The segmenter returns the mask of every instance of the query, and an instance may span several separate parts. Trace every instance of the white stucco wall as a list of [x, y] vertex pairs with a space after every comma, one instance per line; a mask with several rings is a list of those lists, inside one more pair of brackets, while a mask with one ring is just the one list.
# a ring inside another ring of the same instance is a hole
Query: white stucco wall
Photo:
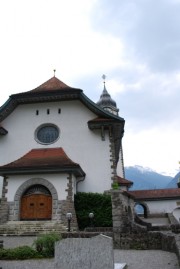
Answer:
[[[68, 156], [73, 161], [80, 164], [86, 175], [85, 181], [78, 184], [78, 191], [97, 192], [102, 192], [105, 190], [109, 190], [111, 186], [111, 170], [109, 140], [108, 133], [106, 133], [105, 141], [102, 141], [100, 131], [90, 131], [86, 122], [98, 117], [87, 108], [79, 101], [64, 101], [64, 102], [31, 104], [25, 105], [20, 105], [2, 122], [2, 126], [8, 131], [8, 135], [0, 137], [0, 146], [1, 150], [0, 159], [0, 165], [6, 164], [15, 160], [21, 157], [33, 148], [62, 147]], [[54, 144], [48, 145], [39, 144], [34, 138], [36, 128], [45, 123], [52, 123], [58, 126], [60, 130], [60, 138]], [[47, 109], [50, 109], [50, 114], [47, 114]], [[39, 115], [36, 115], [36, 110], [39, 110]], [[61, 114], [58, 114], [59, 107], [61, 110]]]
[[123, 178], [124, 177], [123, 170], [123, 154], [120, 149], [119, 157], [119, 161], [117, 165], [117, 175]]
[[148, 206], [151, 214], [166, 213], [172, 213], [173, 211], [177, 206], [177, 202], [179, 202], [179, 200], [175, 200], [177, 199], [173, 200], [169, 200], [155, 201], [146, 201], [146, 203]]
[[[6, 196], [8, 201], [8, 202], [13, 201], [14, 201], [14, 197], [18, 188], [25, 182], [29, 180], [30, 179], [39, 179], [41, 178], [46, 180], [50, 182], [55, 188], [58, 194], [58, 199], [61, 200], [65, 200], [67, 196], [67, 192], [66, 192], [68, 180], [67, 179], [68, 175], [66, 174], [53, 174], [51, 175], [45, 174], [40, 175], [36, 175], [30, 176], [32, 177], [25, 175], [15, 176], [9, 176], [8, 181], [8, 191]], [[73, 185], [75, 185], [74, 182]], [[74, 181], [74, 176], [73, 179]]]

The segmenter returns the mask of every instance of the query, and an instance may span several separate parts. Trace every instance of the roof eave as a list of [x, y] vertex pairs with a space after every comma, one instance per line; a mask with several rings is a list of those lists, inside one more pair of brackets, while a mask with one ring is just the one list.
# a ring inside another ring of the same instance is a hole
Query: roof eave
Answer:
[[108, 119], [112, 119], [116, 120], [124, 125], [124, 119], [118, 116], [112, 114], [107, 111], [106, 111], [100, 107], [88, 98], [83, 92], [83, 90], [75, 88], [70, 88], [62, 90], [64, 89], [43, 92], [27, 92], [15, 94], [11, 95], [9, 99], [6, 102], [0, 109], [0, 122], [4, 119], [20, 104], [27, 104], [34, 103], [47, 102], [62, 101], [75, 100], [79, 100], [87, 107], [93, 112], [97, 115], [100, 116], [104, 117]]
[[121, 186], [126, 186], [130, 187], [134, 184], [132, 183], [122, 183], [118, 182], [118, 185]]
[[9, 132], [7, 130], [2, 127], [0, 127], [0, 135], [4, 135], [3, 136], [7, 134]]
[[75, 176], [80, 177], [85, 177], [86, 174], [85, 173], [79, 165], [75, 166], [71, 166], [57, 167], [51, 166], [45, 167], [41, 166], [35, 167], [22, 167], [4, 168], [0, 168], [0, 175], [3, 176], [13, 175], [30, 174], [51, 173], [73, 173]]
[[142, 201], [156, 201], [165, 200], [169, 200], [180, 199], [180, 196], [176, 196], [162, 197], [148, 197], [150, 198], [144, 197], [145, 198], [141, 197], [142, 198], [135, 197], [133, 194], [135, 202]]
[[79, 95], [81, 94], [82, 90], [80, 89], [71, 88], [69, 89], [63, 90], [63, 89], [51, 91], [41, 92], [27, 92], [15, 94], [11, 95], [4, 105], [0, 107], [0, 122], [6, 118], [19, 104], [24, 104], [39, 103], [50, 102], [59, 101], [72, 100], [79, 99]]

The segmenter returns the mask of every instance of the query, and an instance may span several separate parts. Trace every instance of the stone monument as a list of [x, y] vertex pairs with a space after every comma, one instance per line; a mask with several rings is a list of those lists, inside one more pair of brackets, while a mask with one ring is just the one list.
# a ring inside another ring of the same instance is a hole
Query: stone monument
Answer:
[[55, 269], [110, 269], [114, 269], [113, 239], [103, 235], [99, 235], [91, 238], [68, 238], [63, 240], [56, 243], [55, 248]]

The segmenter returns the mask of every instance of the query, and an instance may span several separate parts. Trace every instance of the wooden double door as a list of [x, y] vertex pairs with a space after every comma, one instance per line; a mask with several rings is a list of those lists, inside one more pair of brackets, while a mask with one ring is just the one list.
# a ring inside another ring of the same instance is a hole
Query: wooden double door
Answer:
[[21, 217], [20, 215], [21, 220], [47, 220], [51, 219], [52, 213], [52, 197], [50, 194], [46, 193], [41, 193], [31, 192], [33, 193], [28, 193], [23, 196], [21, 200]]

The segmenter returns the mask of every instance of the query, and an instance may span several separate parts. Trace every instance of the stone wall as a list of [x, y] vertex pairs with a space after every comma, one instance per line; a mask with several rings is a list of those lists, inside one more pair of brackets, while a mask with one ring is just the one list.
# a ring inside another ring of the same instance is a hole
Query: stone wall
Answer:
[[[143, 223], [139, 220], [137, 224], [138, 218], [135, 218], [134, 207], [135, 204], [133, 199], [125, 191], [119, 190], [111, 190], [112, 203], [113, 225], [113, 236], [114, 248], [123, 249], [159, 249], [176, 253], [180, 265], [180, 225], [174, 224], [167, 226], [162, 227], [155, 227]], [[154, 227], [156, 230], [157, 231], [152, 231]]]
[[[176, 254], [180, 265], [180, 234], [176, 234], [170, 231], [164, 232], [158, 231], [152, 232], [154, 231], [146, 231], [140, 230], [142, 231], [133, 231], [125, 233], [120, 233], [116, 231], [114, 233], [109, 231], [102, 231], [101, 233], [114, 238], [113, 239], [114, 248], [118, 249], [122, 249], [149, 250], [155, 250], [157, 249], [172, 252]], [[96, 232], [91, 231], [87, 232], [78, 232], [62, 233], [62, 238], [88, 238], [96, 236], [101, 232], [96, 231]]]
[[3, 183], [2, 196], [0, 206], [0, 223], [3, 223], [7, 222], [8, 218], [9, 208], [8, 209], [8, 204], [6, 196], [8, 183], [6, 176], [5, 178], [4, 176]]
[[162, 250], [176, 253], [180, 265], [180, 234], [176, 234], [169, 231], [167, 232], [152, 232], [142, 231], [140, 232], [120, 233], [114, 233], [114, 248], [119, 249], [134, 249], [138, 250], [139, 249], [147, 250], [154, 249], [152, 250], [158, 249]]
[[127, 192], [120, 190], [112, 190], [111, 192], [112, 206], [113, 226], [114, 233], [115, 232], [121, 232], [119, 233], [127, 232], [131, 231], [132, 227], [132, 223], [134, 222], [134, 201], [127, 193]]

